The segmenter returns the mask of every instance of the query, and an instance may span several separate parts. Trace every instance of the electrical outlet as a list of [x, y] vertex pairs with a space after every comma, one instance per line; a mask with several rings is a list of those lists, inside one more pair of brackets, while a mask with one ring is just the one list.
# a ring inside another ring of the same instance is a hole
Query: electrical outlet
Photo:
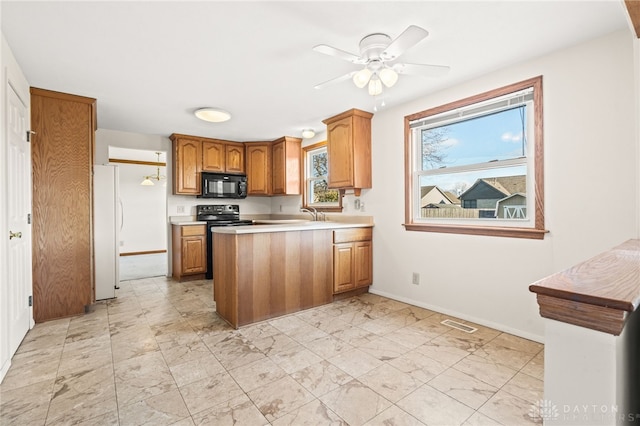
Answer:
[[279, 208], [279, 212], [282, 212], [283, 211], [283, 207], [280, 203]]
[[412, 284], [417, 285], [421, 284], [420, 283], [420, 274], [416, 272], [415, 271], [412, 275]]
[[354, 201], [354, 207], [357, 211], [358, 210], [361, 208], [361, 202], [359, 198], [356, 198]]
[[177, 213], [185, 213], [185, 206], [177, 206]]
[[124, 246], [124, 241], [120, 241], [119, 243], [121, 247]]

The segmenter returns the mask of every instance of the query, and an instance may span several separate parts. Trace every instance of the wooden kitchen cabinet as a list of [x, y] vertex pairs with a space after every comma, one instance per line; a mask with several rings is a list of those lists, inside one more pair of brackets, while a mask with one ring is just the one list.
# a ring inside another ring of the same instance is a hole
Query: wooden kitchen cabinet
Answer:
[[333, 280], [334, 288], [334, 294], [352, 290], [363, 287], [369, 286], [372, 282], [372, 235], [371, 228], [354, 228], [348, 229], [334, 230], [333, 259], [334, 276]]
[[210, 172], [216, 172], [223, 173], [226, 169], [226, 146], [224, 143], [215, 141], [202, 141], [202, 167], [201, 171]]
[[328, 187], [334, 189], [353, 189], [358, 196], [361, 188], [371, 188], [372, 183], [371, 172], [371, 119], [373, 114], [356, 109], [352, 109], [322, 121], [327, 127], [328, 177]]
[[202, 139], [202, 171], [206, 172], [229, 173], [244, 173], [245, 169], [244, 152], [244, 144], [212, 139]]
[[283, 137], [273, 142], [272, 149], [272, 191], [273, 195], [299, 195], [301, 191], [301, 139], [289, 137]]
[[235, 328], [330, 303], [333, 299], [331, 257], [332, 259], [332, 230], [326, 229], [308, 230], [304, 229], [279, 232], [235, 233], [213, 232], [213, 278], [216, 312]]
[[199, 195], [201, 192], [201, 178], [200, 174], [202, 169], [202, 143], [199, 139], [187, 136], [172, 134], [170, 137], [173, 143], [173, 176], [174, 182], [173, 193], [177, 195]]
[[241, 174], [245, 172], [245, 152], [243, 143], [178, 134], [172, 134], [170, 138], [173, 144], [174, 195], [201, 195], [201, 172]]
[[286, 136], [272, 142], [254, 143], [246, 143], [246, 163], [248, 190], [248, 195], [299, 195], [301, 191], [300, 171], [301, 167], [301, 139]]
[[207, 250], [206, 243], [206, 232], [207, 226], [202, 223], [197, 225], [172, 225], [172, 264], [173, 276], [176, 280], [181, 281], [186, 277], [190, 279], [198, 279], [203, 278], [207, 268], [207, 263], [206, 254]]
[[247, 195], [271, 195], [272, 188], [271, 173], [271, 143], [248, 143], [246, 146], [246, 160], [247, 182]]
[[85, 307], [95, 301], [93, 258], [93, 213], [92, 192], [93, 188], [92, 171], [96, 123], [96, 99], [41, 89], [31, 88], [31, 127], [33, 134], [31, 145], [32, 179], [32, 255], [33, 316], [36, 323], [85, 313]]
[[226, 173], [245, 173], [245, 149], [244, 144], [240, 143], [225, 143], [226, 167]]

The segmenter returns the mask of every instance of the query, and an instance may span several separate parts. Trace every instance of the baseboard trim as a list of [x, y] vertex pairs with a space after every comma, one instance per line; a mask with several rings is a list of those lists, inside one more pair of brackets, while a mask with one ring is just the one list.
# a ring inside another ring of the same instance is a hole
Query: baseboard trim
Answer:
[[370, 293], [382, 296], [405, 303], [434, 311], [443, 314], [452, 316], [467, 321], [520, 337], [540, 343], [544, 344], [544, 335], [539, 335], [517, 329], [497, 323], [472, 316], [463, 313], [422, 302], [383, 291], [373, 287], [369, 287], [369, 293]]
[[165, 250], [156, 250], [148, 251], [134, 252], [120, 253], [120, 256], [128, 256], [141, 255], [154, 254], [165, 253], [167, 252], [166, 248]]

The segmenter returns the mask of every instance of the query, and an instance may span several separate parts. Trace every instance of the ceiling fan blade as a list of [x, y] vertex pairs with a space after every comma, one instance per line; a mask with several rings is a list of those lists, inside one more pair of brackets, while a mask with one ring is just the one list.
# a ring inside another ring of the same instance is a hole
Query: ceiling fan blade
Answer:
[[358, 71], [354, 71], [349, 73], [330, 80], [326, 81], [315, 86], [313, 87], [316, 89], [321, 89], [341, 82], [347, 80], [351, 79], [356, 73]]
[[447, 74], [450, 70], [449, 66], [438, 65], [418, 64], [396, 63], [391, 68], [399, 74], [418, 75], [430, 77], [439, 77]]
[[408, 49], [412, 47], [429, 35], [428, 31], [420, 27], [411, 24], [407, 29], [394, 40], [390, 44], [380, 56], [385, 60], [393, 60], [397, 58], [401, 55]]
[[339, 58], [350, 62], [356, 64], [362, 64], [366, 63], [366, 60], [354, 54], [326, 45], [322, 44], [313, 47], [314, 51]]

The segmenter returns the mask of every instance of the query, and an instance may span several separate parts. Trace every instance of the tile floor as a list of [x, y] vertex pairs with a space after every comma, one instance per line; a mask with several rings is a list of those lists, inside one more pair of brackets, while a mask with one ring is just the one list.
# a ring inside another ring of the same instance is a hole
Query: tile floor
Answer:
[[117, 299], [97, 303], [85, 316], [38, 324], [28, 334], [14, 358], [12, 366], [0, 388], [0, 425], [163, 425], [385, 425], [515, 425], [537, 423], [529, 415], [532, 404], [542, 398], [543, 345], [481, 326], [471, 335], [440, 324], [445, 315], [369, 294], [234, 330], [215, 315], [211, 284], [205, 281], [178, 283], [164, 277], [123, 282]]

